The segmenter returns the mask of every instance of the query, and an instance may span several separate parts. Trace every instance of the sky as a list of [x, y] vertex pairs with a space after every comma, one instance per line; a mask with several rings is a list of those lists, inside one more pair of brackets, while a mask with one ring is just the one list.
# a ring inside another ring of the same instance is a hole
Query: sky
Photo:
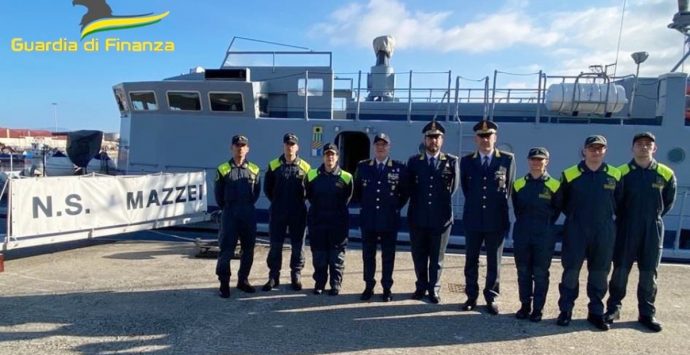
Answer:
[[[470, 79], [492, 76], [495, 69], [501, 71], [497, 87], [536, 88], [537, 77], [533, 74], [541, 70], [550, 75], [576, 75], [594, 64], [611, 64], [617, 61], [616, 75], [635, 74], [635, 65], [629, 54], [647, 50], [650, 58], [640, 66], [640, 75], [656, 76], [669, 71], [683, 55], [683, 36], [667, 27], [677, 10], [676, 0], [434, 0], [366, 0], [322, 1], [213, 0], [191, 1], [151, 0], [107, 0], [114, 14], [119, 16], [170, 12], [163, 20], [150, 26], [95, 33], [80, 41], [80, 22], [87, 8], [72, 5], [72, 0], [0, 0], [0, 127], [60, 130], [95, 129], [119, 132], [120, 119], [111, 86], [121, 82], [154, 81], [185, 73], [195, 67], [218, 68], [233, 36], [244, 37], [305, 47], [313, 50], [333, 52], [333, 66], [336, 73], [366, 72], [376, 63], [371, 40], [380, 35], [392, 35], [397, 43], [390, 63], [397, 72], [448, 72]], [[84, 42], [96, 39], [102, 45], [109, 37], [126, 41], [174, 41], [175, 51], [134, 53], [99, 50], [91, 52], [83, 51]], [[78, 50], [74, 52], [30, 52], [12, 47], [13, 39], [18, 43], [45, 41], [77, 42]], [[278, 50], [282, 48], [239, 39], [233, 50]], [[447, 85], [445, 76], [440, 74], [433, 78], [439, 88]]]

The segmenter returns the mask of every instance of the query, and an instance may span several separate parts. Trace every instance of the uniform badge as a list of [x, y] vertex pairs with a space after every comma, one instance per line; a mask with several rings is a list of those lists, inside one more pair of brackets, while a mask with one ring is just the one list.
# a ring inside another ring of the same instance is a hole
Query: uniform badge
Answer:
[[612, 190], [615, 190], [616, 184], [616, 180], [613, 178], [609, 178], [611, 177], [607, 178], [607, 183], [603, 185], [604, 189]]
[[662, 177], [658, 176], [656, 182], [652, 184], [652, 187], [660, 190], [664, 188], [665, 184], [665, 182]]
[[505, 167], [501, 166], [495, 173], [495, 180], [497, 181], [498, 185], [498, 190], [501, 190], [506, 188], [506, 182], [507, 170]]
[[543, 191], [538, 195], [539, 198], [544, 199], [550, 200], [552, 198], [552, 194], [550, 190], [549, 189], [545, 187]]

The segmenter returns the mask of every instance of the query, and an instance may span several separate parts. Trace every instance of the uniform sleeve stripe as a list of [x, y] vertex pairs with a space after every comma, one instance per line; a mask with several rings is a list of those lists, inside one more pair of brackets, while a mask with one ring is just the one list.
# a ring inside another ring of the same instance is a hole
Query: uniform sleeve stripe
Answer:
[[617, 168], [620, 172], [621, 173], [621, 177], [626, 176], [630, 171], [630, 167], [628, 163], [621, 165]]
[[249, 164], [248, 162], [248, 168], [252, 174], [257, 175], [259, 174], [260, 170], [260, 168], [256, 165], [250, 162]]
[[311, 168], [310, 164], [303, 160], [301, 160], [299, 164], [300, 169], [304, 171], [305, 173], [309, 172]]

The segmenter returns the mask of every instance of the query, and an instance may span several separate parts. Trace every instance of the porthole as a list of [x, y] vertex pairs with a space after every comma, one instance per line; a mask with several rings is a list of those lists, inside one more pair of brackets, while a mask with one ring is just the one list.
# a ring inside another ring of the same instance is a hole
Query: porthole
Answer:
[[686, 154], [684, 150], [685, 149], [680, 148], [676, 147], [678, 148], [674, 148], [668, 152], [668, 160], [671, 162], [676, 163], [680, 163], [684, 161], [685, 159]]

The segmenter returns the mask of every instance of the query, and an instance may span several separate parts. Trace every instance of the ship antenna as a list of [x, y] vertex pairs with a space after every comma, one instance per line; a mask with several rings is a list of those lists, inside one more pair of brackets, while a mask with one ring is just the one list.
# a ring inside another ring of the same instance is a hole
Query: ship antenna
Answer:
[[624, 22], [624, 18], [627, 1], [628, 0], [624, 0], [623, 5], [620, 24], [618, 40], [616, 55], [615, 63], [614, 64], [614, 70], [613, 77], [617, 76], [616, 75], [618, 60], [621, 44], [622, 34]]

